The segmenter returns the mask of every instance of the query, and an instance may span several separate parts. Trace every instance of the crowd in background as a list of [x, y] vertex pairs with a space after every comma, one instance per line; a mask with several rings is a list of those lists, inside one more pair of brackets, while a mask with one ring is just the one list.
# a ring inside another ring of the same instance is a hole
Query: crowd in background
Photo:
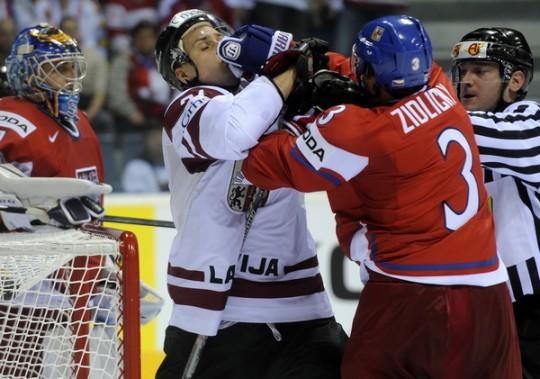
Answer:
[[[191, 8], [204, 9], [218, 15], [233, 26], [254, 23], [292, 32], [296, 39], [314, 36], [330, 41], [333, 50], [348, 54], [353, 42], [355, 31], [368, 20], [384, 14], [405, 12], [409, 0], [100, 0], [0, 0], [0, 68], [9, 53], [14, 38], [21, 29], [43, 22], [58, 26], [77, 39], [87, 60], [87, 74], [84, 80], [79, 107], [86, 111], [99, 138], [105, 159], [106, 182], [114, 186], [115, 191], [142, 192], [167, 191], [167, 179], [164, 173], [160, 142], [161, 118], [174, 93], [158, 73], [154, 57], [154, 45], [160, 29], [166, 25], [174, 13]], [[6, 96], [9, 92], [4, 79], [0, 86], [0, 93]]]

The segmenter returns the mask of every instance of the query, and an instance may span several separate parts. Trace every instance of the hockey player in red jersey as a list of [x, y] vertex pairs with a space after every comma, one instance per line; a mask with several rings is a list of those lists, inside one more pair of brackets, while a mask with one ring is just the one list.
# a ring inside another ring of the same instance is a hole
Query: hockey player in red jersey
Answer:
[[16, 92], [17, 96], [0, 98], [0, 143], [1, 161], [13, 164], [28, 176], [50, 176], [73, 177], [99, 182], [103, 181], [103, 164], [98, 141], [85, 114], [77, 108], [82, 79], [86, 72], [84, 58], [75, 40], [54, 27], [41, 25], [22, 30], [14, 43], [12, 52], [7, 59], [8, 78], [10, 85]]
[[[28, 176], [43, 177], [73, 177], [100, 183], [103, 179], [103, 164], [98, 141], [85, 114], [77, 109], [81, 83], [86, 71], [85, 60], [75, 40], [60, 30], [47, 24], [40, 24], [21, 31], [13, 43], [11, 52], [6, 60], [8, 83], [16, 95], [0, 99], [0, 163], [10, 163]], [[16, 373], [27, 377], [40, 375], [42, 369], [40, 352], [29, 354], [31, 360], [23, 356], [5, 357], [0, 372]], [[48, 215], [57, 223], [64, 226], [82, 222], [76, 217], [83, 216], [86, 221], [91, 219], [82, 202], [74, 199], [77, 204], [76, 209], [68, 205], [51, 209]], [[21, 213], [0, 212], [0, 225], [9, 230], [31, 229], [28, 218], [21, 217]], [[74, 314], [79, 319], [90, 317], [87, 310], [82, 310], [90, 297], [81, 296], [73, 306], [78, 309]], [[74, 264], [81, 267], [93, 267], [99, 263], [78, 256]], [[96, 270], [87, 270], [85, 280], [101, 274]], [[98, 204], [90, 200], [98, 213], [103, 213]], [[74, 293], [79, 288], [70, 288]]]
[[338, 238], [343, 249], [350, 258], [366, 267], [369, 275], [353, 324], [351, 336], [342, 365], [342, 378], [419, 377], [454, 378], [521, 378], [519, 350], [510, 301], [505, 284], [507, 273], [497, 257], [493, 224], [482, 179], [477, 148], [469, 117], [457, 99], [450, 82], [438, 65], [433, 64], [429, 37], [419, 21], [409, 16], [388, 16], [369, 22], [358, 34], [351, 59], [351, 71], [376, 106], [368, 108], [347, 104], [331, 107], [307, 122], [305, 131], [298, 139], [281, 131], [261, 139], [244, 163], [243, 172], [251, 183], [266, 189], [290, 187], [305, 191], [327, 190], [331, 206], [336, 215]]

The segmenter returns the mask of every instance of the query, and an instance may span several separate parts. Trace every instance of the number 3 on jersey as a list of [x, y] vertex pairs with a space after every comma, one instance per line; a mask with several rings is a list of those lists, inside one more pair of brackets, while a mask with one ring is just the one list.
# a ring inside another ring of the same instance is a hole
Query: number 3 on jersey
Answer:
[[447, 128], [437, 137], [437, 142], [444, 158], [446, 159], [449, 145], [453, 142], [457, 143], [464, 151], [465, 155], [465, 161], [461, 171], [461, 175], [465, 180], [468, 187], [467, 203], [464, 211], [460, 213], [454, 211], [445, 201], [443, 204], [445, 220], [445, 226], [451, 230], [456, 230], [477, 213], [479, 205], [479, 194], [477, 182], [472, 171], [473, 158], [471, 149], [469, 144], [462, 132], [457, 129], [451, 128]]

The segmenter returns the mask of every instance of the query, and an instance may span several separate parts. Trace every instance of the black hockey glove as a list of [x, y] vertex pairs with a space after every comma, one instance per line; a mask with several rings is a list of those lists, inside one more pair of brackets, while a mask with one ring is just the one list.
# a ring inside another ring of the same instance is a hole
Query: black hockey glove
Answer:
[[312, 78], [312, 91], [310, 99], [313, 105], [323, 110], [339, 104], [353, 104], [365, 107], [371, 106], [370, 98], [362, 88], [350, 78], [341, 75], [336, 72], [327, 70], [319, 70]]
[[313, 77], [316, 72], [327, 67], [328, 62], [328, 58], [325, 54], [328, 50], [328, 43], [323, 40], [315, 38], [300, 40], [297, 50], [301, 52], [296, 63], [296, 81], [294, 89], [287, 99], [287, 109], [285, 113], [285, 118], [289, 118], [297, 114], [303, 114], [309, 110], [312, 106]]
[[79, 198], [72, 198], [60, 200], [58, 205], [47, 212], [51, 221], [51, 224], [65, 228], [71, 228], [75, 226], [79, 226], [97, 219], [101, 219], [104, 215], [104, 210], [99, 203], [89, 197], [84, 196]]

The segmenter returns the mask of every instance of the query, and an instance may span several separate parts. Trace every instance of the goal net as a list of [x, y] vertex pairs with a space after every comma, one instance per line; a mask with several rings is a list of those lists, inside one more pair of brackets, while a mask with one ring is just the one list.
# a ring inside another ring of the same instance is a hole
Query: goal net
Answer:
[[55, 378], [70, 379], [117, 378], [140, 379], [139, 328], [139, 288], [137, 243], [133, 233], [91, 226], [80, 229], [62, 230], [47, 226], [38, 228], [35, 233], [0, 233], [0, 379]]

